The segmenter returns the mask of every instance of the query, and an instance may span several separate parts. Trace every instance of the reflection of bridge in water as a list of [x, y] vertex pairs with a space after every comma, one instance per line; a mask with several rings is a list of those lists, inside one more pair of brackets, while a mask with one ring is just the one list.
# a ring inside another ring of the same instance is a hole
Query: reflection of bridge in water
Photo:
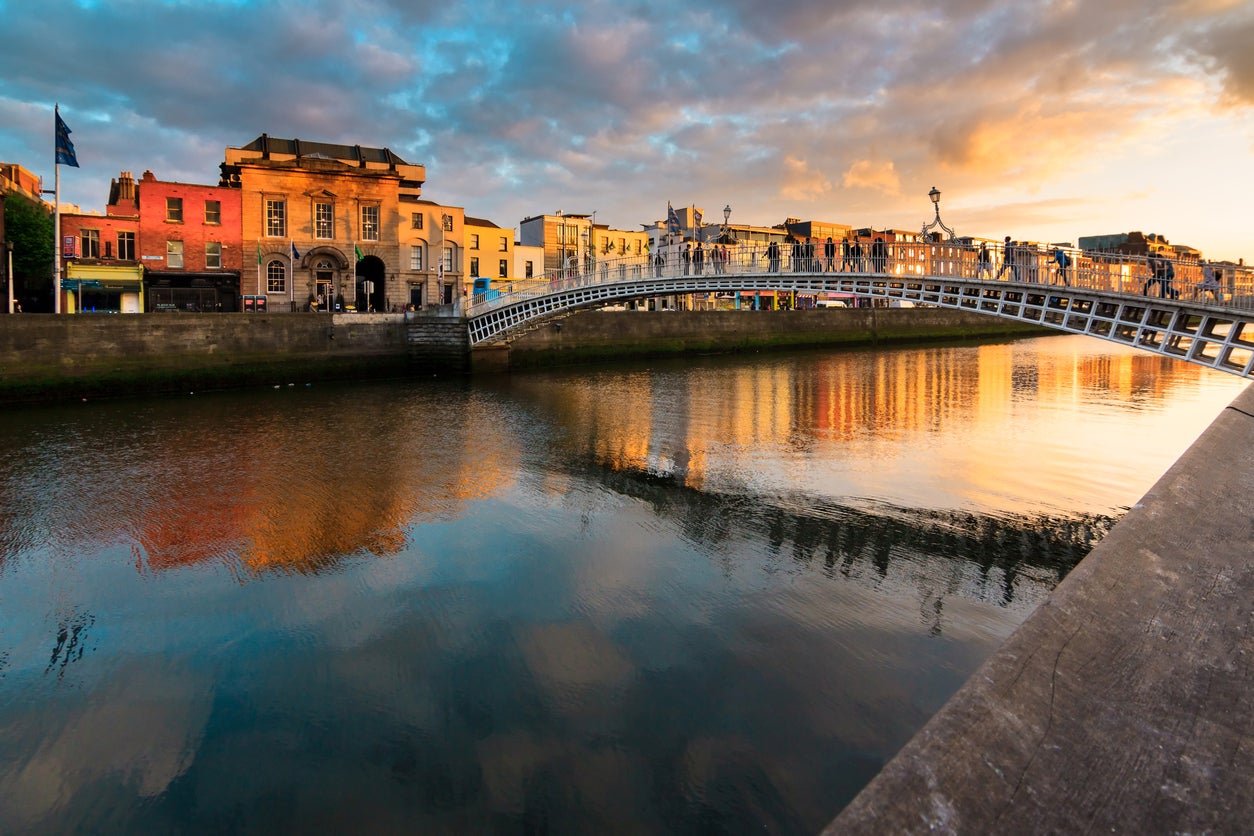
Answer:
[[769, 257], [764, 246], [728, 246], [726, 259], [697, 264], [675, 252], [598, 261], [581, 270], [564, 270], [475, 296], [466, 308], [471, 346], [509, 341], [535, 325], [580, 309], [654, 297], [696, 293], [751, 293], [763, 291], [807, 295], [827, 294], [892, 303], [907, 303], [969, 311], [1032, 323], [1066, 332], [1088, 335], [1248, 378], [1254, 375], [1254, 289], [1244, 277], [1231, 276], [1213, 292], [1202, 290], [1202, 266], [1189, 262], [1172, 262], [1170, 275], [1165, 260], [1071, 250], [1067, 267], [1059, 267], [1048, 253], [1012, 247], [1010, 254], [982, 263], [974, 248], [951, 242], [893, 244], [884, 256], [845, 263], [842, 259]]
[[766, 540], [771, 555], [799, 566], [871, 582], [887, 577], [893, 564], [941, 561], [930, 570], [918, 572], [916, 580], [926, 585], [934, 632], [940, 632], [942, 598], [954, 594], [1004, 607], [1016, 603], [1016, 596], [1044, 598], [1116, 523], [1114, 518], [1094, 515], [1047, 516], [1022, 514], [991, 516], [956, 510], [915, 509], [856, 501], [835, 505], [797, 494], [760, 495], [720, 494], [685, 486], [680, 475], [636, 469], [595, 469], [594, 479], [615, 492], [647, 503], [658, 516], [675, 521], [685, 539], [716, 555], [729, 543], [748, 538]]

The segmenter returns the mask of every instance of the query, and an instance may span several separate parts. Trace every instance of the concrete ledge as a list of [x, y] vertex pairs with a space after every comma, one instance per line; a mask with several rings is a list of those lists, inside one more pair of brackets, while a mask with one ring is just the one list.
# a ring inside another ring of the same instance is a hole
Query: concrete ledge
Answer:
[[1254, 387], [1246, 389], [1055, 591], [824, 832], [829, 833], [1249, 833], [1254, 815]]

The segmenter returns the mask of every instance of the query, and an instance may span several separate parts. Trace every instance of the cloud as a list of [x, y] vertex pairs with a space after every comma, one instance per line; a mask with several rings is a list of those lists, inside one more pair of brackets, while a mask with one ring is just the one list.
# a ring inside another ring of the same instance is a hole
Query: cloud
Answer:
[[[1239, 0], [1070, 0], [1038, 4], [972, 0], [943, 4], [893, 0], [871, 6], [843, 0], [820, 6], [801, 1], [659, 4], [650, 0], [528, 3], [490, 0], [474, 7], [378, 0], [210, 4], [126, 3], [82, 8], [71, 0], [6, 6], [11, 42], [0, 56], [0, 115], [0, 158], [43, 167], [52, 102], [59, 102], [73, 130], [83, 169], [61, 184], [69, 200], [98, 207], [117, 171], [153, 168], [160, 177], [213, 183], [224, 146], [242, 144], [261, 134], [391, 147], [407, 159], [428, 165], [428, 197], [461, 205], [504, 226], [553, 206], [596, 208], [608, 223], [628, 228], [659, 218], [666, 201], [744, 207], [743, 220], [768, 225], [796, 215], [860, 224], [848, 212], [906, 213], [933, 182], [991, 205], [1064, 181], [1082, 192], [1088, 172], [1155, 158], [1151, 140], [1175, 123], [1218, 124], [1254, 139], [1249, 116], [1254, 97], [1254, 11]], [[47, 42], [62, 45], [55, 63], [43, 51]]]
[[893, 162], [876, 162], [866, 159], [855, 162], [842, 176], [842, 184], [845, 188], [856, 189], [870, 189], [892, 196], [900, 194], [900, 181]]

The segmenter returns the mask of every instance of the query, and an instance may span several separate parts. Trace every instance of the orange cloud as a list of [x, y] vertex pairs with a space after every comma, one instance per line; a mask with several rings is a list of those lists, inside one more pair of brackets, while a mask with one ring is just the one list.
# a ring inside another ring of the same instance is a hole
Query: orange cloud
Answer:
[[846, 188], [859, 188], [876, 190], [890, 196], [900, 195], [900, 179], [892, 161], [878, 163], [868, 160], [858, 160], [843, 174], [842, 185]]

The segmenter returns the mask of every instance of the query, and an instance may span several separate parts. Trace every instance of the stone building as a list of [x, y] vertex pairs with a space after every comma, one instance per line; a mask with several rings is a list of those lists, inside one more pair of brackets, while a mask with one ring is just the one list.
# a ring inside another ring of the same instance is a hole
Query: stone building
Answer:
[[[242, 283], [246, 310], [251, 296], [268, 310], [342, 309], [388, 311], [411, 301], [416, 278], [426, 272], [412, 270], [412, 258], [402, 261], [402, 217], [408, 234], [415, 214], [428, 215], [420, 202], [426, 167], [408, 163], [389, 149], [276, 138], [263, 134], [245, 146], [225, 149], [220, 185], [240, 190], [243, 251], [255, 255], [256, 271], [244, 270]], [[419, 301], [438, 301], [446, 292], [419, 280]]]

